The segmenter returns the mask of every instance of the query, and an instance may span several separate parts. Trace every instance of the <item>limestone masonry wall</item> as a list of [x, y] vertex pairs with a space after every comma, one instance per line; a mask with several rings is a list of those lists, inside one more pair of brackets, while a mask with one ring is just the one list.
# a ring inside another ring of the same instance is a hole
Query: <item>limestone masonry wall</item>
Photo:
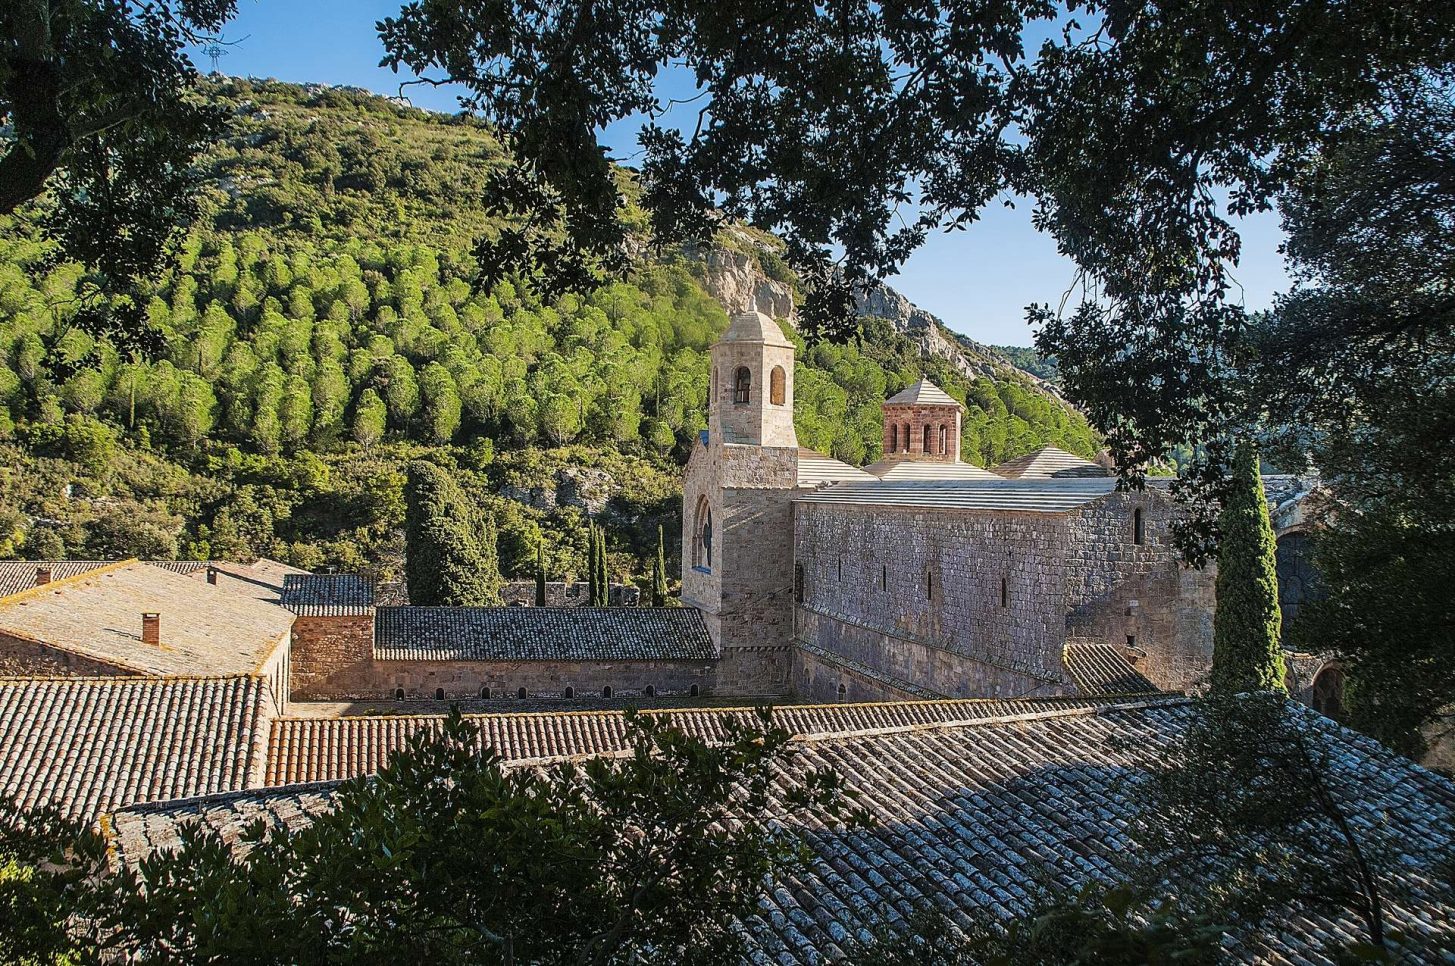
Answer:
[[0, 676], [118, 676], [136, 673], [20, 637], [0, 633]]
[[343, 682], [357, 682], [361, 676], [366, 677], [373, 662], [374, 617], [372, 611], [361, 615], [300, 616], [295, 619], [292, 631], [291, 666], [291, 697], [295, 700], [327, 700], [335, 698]]
[[1065, 599], [1068, 526], [1062, 515], [1009, 512], [944, 511], [922, 508], [799, 504], [795, 509], [796, 565], [802, 567], [802, 601], [797, 611], [795, 636], [885, 675], [948, 695], [990, 696], [1059, 687], [1064, 678], [1060, 654], [1065, 634]]

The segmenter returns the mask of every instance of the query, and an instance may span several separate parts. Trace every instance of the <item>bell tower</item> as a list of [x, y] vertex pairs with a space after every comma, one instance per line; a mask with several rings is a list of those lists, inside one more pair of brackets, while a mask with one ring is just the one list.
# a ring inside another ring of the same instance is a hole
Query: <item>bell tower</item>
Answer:
[[710, 349], [708, 429], [700, 435], [689, 459], [684, 481], [682, 603], [699, 609], [720, 655], [712, 694], [746, 696], [772, 696], [787, 693], [792, 650], [792, 498], [798, 484], [798, 445], [793, 419], [794, 345], [771, 318], [754, 310], [733, 315], [723, 336]]
[[798, 447], [793, 417], [794, 346], [771, 318], [759, 312], [747, 311], [733, 316], [726, 332], [710, 349], [712, 368], [709, 401], [709, 433], [725, 443], [771, 447]]

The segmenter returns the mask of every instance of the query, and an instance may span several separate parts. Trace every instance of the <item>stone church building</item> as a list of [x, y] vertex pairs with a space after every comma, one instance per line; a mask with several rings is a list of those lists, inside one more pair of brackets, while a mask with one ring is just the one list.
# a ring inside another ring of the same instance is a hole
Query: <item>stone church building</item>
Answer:
[[690, 456], [684, 488], [682, 603], [700, 610], [720, 656], [714, 692], [727, 695], [793, 694], [812, 701], [1073, 694], [1078, 650], [1126, 662], [1161, 689], [1180, 690], [1194, 686], [1211, 665], [1214, 572], [1184, 568], [1169, 538], [1173, 503], [1160, 487], [1121, 493], [1105, 467], [1050, 447], [987, 471], [960, 461], [961, 404], [923, 379], [884, 403], [884, 459], [860, 469], [799, 446], [793, 423], [794, 346], [770, 317], [750, 311], [736, 316], [711, 353], [709, 424]]

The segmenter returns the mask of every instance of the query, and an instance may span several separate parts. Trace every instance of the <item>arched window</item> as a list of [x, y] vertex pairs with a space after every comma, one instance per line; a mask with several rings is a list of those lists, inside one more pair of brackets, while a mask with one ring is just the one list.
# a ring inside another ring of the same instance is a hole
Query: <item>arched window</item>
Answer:
[[780, 406], [785, 404], [786, 390], [786, 378], [784, 369], [780, 366], [775, 366], [770, 373], [770, 403]]
[[700, 693], [699, 685], [694, 684], [690, 686], [689, 695], [692, 697], [698, 697]]
[[613, 691], [612, 687], [608, 685], [602, 688], [602, 697], [609, 699], [613, 697]]
[[564, 693], [564, 697], [568, 699], [574, 699], [576, 696], [575, 688], [571, 686], [566, 686]]
[[1143, 546], [1145, 538], [1145, 530], [1143, 512], [1142, 508], [1135, 508], [1133, 515], [1133, 536], [1134, 544]]
[[437, 688], [435, 691], [435, 700], [443, 700], [445, 696], [444, 688]]
[[893, 453], [898, 452], [899, 446], [899, 437], [898, 424], [891, 424], [889, 428], [890, 434], [888, 452]]
[[401, 687], [395, 689], [394, 696], [396, 700], [403, 700], [405, 697], [405, 690]]
[[1000, 583], [1000, 605], [1003, 609], [1008, 606], [1008, 583], [1007, 578], [1002, 577]]
[[492, 691], [490, 687], [486, 686], [482, 686], [480, 690], [480, 698], [488, 700], [492, 697]]
[[644, 690], [644, 695], [647, 697], [656, 697], [656, 690], [654, 686], [648, 685]]
[[927, 425], [923, 427], [922, 438], [922, 452], [925, 454], [932, 454], [932, 431], [930, 426]]
[[718, 370], [715, 365], [712, 369], [711, 382], [711, 398], [714, 405], [716, 404], [717, 395], [719, 386], [718, 377]]
[[911, 427], [909, 423], [904, 424], [903, 437], [903, 453], [910, 453], [911, 443]]
[[712, 566], [713, 541], [711, 508], [707, 496], [702, 496], [698, 501], [694, 526], [692, 553], [692, 565], [698, 570], [710, 570]]
[[518, 700], [524, 700], [527, 696], [527, 691], [525, 687], [521, 687], [517, 689], [516, 696]]
[[947, 427], [942, 424], [939, 427], [939, 448], [938, 452], [942, 455], [948, 453], [948, 434]]
[[751, 383], [751, 371], [746, 367], [738, 367], [735, 372], [734, 381], [733, 398], [734, 404], [746, 404], [750, 401]]
[[840, 682], [837, 688], [837, 697], [839, 702], [843, 702], [846, 700], [847, 692], [846, 684]]

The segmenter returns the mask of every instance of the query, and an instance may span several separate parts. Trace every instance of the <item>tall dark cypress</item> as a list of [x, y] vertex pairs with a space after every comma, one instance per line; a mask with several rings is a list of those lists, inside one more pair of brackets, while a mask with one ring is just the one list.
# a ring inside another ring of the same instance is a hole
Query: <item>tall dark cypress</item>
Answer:
[[535, 606], [542, 607], [547, 605], [546, 592], [546, 576], [542, 540], [538, 540], [537, 547], [537, 562], [535, 584]]
[[1276, 571], [1276, 544], [1259, 471], [1257, 447], [1245, 443], [1234, 452], [1233, 489], [1219, 519], [1220, 539], [1216, 593], [1212, 682], [1214, 689], [1226, 693], [1259, 690], [1285, 690], [1285, 667], [1280, 643], [1281, 627]]
[[406, 581], [412, 605], [458, 606], [499, 604], [501, 583], [493, 518], [476, 512], [449, 473], [434, 464], [416, 460], [408, 466], [406, 494]]
[[665, 555], [663, 527], [659, 523], [657, 553], [654, 561], [652, 585], [652, 607], [663, 607], [667, 605], [668, 590]]

